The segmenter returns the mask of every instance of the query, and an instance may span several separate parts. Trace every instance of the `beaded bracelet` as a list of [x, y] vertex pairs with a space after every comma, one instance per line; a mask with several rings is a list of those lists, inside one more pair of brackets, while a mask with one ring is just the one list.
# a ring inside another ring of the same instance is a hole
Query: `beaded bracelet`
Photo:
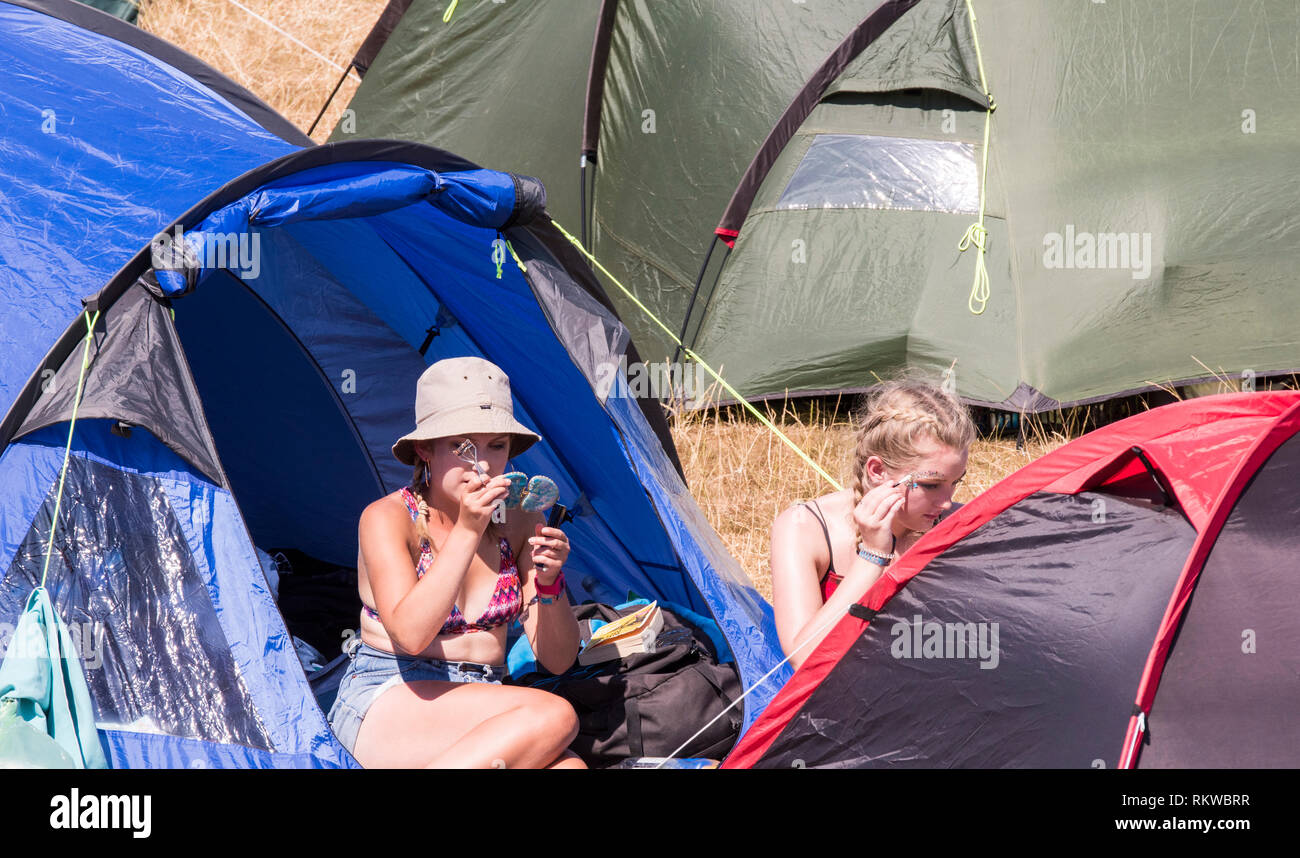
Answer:
[[892, 536], [891, 552], [887, 554], [881, 554], [865, 547], [860, 532], [855, 540], [858, 556], [867, 561], [882, 567], [887, 567], [900, 556], [895, 550], [897, 543], [897, 536]]

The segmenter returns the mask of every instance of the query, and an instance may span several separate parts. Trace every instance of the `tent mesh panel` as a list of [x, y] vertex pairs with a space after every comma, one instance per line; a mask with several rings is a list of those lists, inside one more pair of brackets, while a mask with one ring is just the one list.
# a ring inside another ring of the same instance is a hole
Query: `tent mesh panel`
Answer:
[[[156, 478], [128, 473], [74, 456], [70, 462], [47, 585], [52, 600], [76, 640], [100, 727], [158, 733], [272, 750], [272, 743], [258, 717], [167, 493]], [[0, 616], [17, 616], [28, 593], [40, 582], [58, 485], [54, 485], [34, 519], [0, 585]]]

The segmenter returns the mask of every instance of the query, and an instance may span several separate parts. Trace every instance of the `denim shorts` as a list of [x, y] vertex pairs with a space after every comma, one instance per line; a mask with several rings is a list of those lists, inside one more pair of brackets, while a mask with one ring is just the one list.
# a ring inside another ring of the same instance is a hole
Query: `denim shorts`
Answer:
[[487, 665], [469, 662], [452, 662], [388, 653], [359, 642], [352, 651], [348, 669], [339, 686], [337, 696], [328, 716], [332, 730], [349, 752], [353, 753], [362, 722], [368, 709], [383, 692], [402, 682], [430, 680], [500, 684], [507, 673], [505, 665]]

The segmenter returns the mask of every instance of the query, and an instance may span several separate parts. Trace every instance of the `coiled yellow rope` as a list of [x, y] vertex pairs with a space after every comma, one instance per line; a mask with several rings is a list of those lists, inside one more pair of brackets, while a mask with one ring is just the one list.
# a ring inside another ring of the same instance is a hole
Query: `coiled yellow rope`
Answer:
[[972, 314], [979, 315], [983, 313], [990, 297], [990, 283], [985, 262], [987, 239], [987, 230], [984, 225], [986, 202], [987, 165], [990, 136], [991, 117], [996, 105], [987, 84], [978, 37], [975, 12], [970, 0], [966, 1], [980, 76], [980, 82], [988, 101], [983, 141], [979, 206], [979, 220], [967, 229], [958, 246], [959, 252], [964, 252], [972, 246], [977, 248], [975, 272], [967, 307]]

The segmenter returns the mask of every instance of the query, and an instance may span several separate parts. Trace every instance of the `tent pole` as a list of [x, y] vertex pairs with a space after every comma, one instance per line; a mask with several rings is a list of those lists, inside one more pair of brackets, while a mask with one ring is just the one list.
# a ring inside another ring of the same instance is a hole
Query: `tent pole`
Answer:
[[349, 73], [354, 66], [350, 63], [344, 70], [342, 75], [337, 82], [306, 133], [309, 136], [313, 133], [317, 125], [323, 117], [326, 111]]
[[589, 249], [587, 224], [588, 218], [586, 198], [586, 191], [587, 181], [586, 177], [587, 163], [587, 155], [584, 151], [580, 156], [580, 239], [583, 247]]
[[682, 349], [686, 341], [687, 330], [700, 289], [712, 255], [718, 241], [716, 232], [712, 238], [698, 274], [678, 338], [679, 342], [674, 355], [673, 362], [676, 363], [680, 358]]

